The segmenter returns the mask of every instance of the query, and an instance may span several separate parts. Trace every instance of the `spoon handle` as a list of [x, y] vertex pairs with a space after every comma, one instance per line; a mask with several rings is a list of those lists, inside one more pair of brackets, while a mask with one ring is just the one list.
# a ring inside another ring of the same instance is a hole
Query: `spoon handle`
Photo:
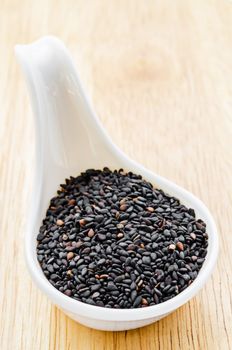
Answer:
[[84, 91], [70, 55], [62, 42], [57, 38], [48, 36], [28, 45], [19, 45], [15, 46], [15, 52], [26, 79], [35, 119], [36, 149], [36, 164], [35, 179], [37, 198], [41, 196], [42, 207], [46, 208], [47, 198], [56, 192], [58, 184], [71, 175], [75, 175], [88, 168], [97, 168], [109, 165], [117, 168], [120, 152], [107, 135], [97, 118], [89, 101]]
[[32, 106], [36, 121], [37, 146], [38, 144], [41, 153], [46, 152], [47, 161], [66, 168], [72, 166], [75, 161], [80, 160], [76, 153], [78, 149], [89, 151], [95, 155], [99, 147], [99, 143], [106, 145], [109, 140], [99, 122], [85, 93], [69, 53], [62, 42], [57, 38], [48, 36], [44, 37], [33, 43], [28, 45], [17, 45], [15, 49], [17, 57], [23, 70], [28, 85]]

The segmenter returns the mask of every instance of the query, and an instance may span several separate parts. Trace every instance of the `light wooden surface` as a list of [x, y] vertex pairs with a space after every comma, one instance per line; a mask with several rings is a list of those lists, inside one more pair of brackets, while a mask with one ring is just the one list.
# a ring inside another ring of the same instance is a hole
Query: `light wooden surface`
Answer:
[[[69, 349], [73, 350], [176, 349], [223, 350], [232, 349], [232, 309], [231, 297], [232, 192], [232, 0], [208, 1], [164, 1], [114, 0], [58, 1], [0, 0], [0, 214], [0, 350]], [[53, 306], [33, 285], [25, 267], [23, 252], [23, 242], [34, 160], [34, 138], [33, 123], [27, 91], [19, 68], [15, 61], [13, 48], [16, 43], [26, 43], [46, 34], [54, 34], [62, 38], [71, 51], [85, 85], [93, 100], [100, 118], [114, 141], [129, 155], [152, 170], [182, 185], [200, 197], [212, 211], [218, 225], [221, 249], [218, 264], [213, 276], [204, 289], [190, 302], [163, 320], [145, 328], [126, 332], [112, 333], [91, 330], [74, 322]]]

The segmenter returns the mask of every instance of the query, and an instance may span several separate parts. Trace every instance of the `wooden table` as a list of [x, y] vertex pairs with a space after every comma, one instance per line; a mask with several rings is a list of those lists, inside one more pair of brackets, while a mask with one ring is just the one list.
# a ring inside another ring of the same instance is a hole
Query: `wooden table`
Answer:
[[[232, 234], [231, 204], [232, 188], [232, 1], [141, 1], [117, 0], [57, 1], [1, 0], [0, 23], [0, 134], [1, 138], [0, 169], [0, 236], [0, 296], [0, 350], [94, 349], [98, 350], [125, 349], [176, 349], [223, 350], [232, 349], [231, 258]], [[55, 34], [63, 40], [71, 51], [85, 85], [91, 96], [101, 120], [114, 141], [130, 156], [147, 167], [185, 187], [201, 198], [212, 211], [218, 226], [221, 250], [219, 260], [213, 276], [202, 291], [194, 299], [166, 318], [148, 327], [131, 331], [114, 333], [91, 330], [74, 322], [57, 309], [32, 283], [25, 267], [23, 249], [24, 234], [31, 189], [34, 163], [34, 127], [28, 96], [23, 78], [14, 56], [13, 48], [16, 43], [28, 43], [45, 34]]]

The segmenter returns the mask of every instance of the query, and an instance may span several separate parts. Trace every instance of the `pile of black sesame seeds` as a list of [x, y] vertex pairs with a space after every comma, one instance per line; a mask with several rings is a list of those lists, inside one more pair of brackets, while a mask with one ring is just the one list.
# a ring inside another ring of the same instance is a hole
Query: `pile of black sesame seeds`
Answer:
[[194, 211], [181, 204], [179, 200], [155, 188], [140, 176], [132, 173], [125, 173], [122, 169], [113, 171], [106, 168], [102, 170], [90, 169], [78, 176], [67, 179], [55, 197], [51, 199], [50, 204], [37, 237], [37, 257], [45, 275], [52, 285], [65, 295], [88, 304], [110, 308], [132, 308], [145, 307], [161, 303], [177, 295], [190, 285], [197, 276], [207, 255], [208, 238], [205, 224], [201, 219], [196, 220]]

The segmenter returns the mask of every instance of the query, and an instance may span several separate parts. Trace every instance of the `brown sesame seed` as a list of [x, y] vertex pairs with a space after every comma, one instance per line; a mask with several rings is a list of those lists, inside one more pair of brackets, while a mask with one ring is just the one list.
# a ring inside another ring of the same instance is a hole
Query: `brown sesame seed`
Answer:
[[175, 244], [170, 244], [168, 247], [169, 250], [174, 251], [176, 248]]
[[148, 301], [144, 298], [142, 298], [141, 304], [145, 306], [149, 305], [148, 304]]
[[88, 232], [88, 237], [92, 238], [93, 237], [95, 233], [93, 229], [91, 228]]
[[182, 242], [178, 242], [177, 241], [176, 246], [178, 249], [178, 250], [183, 251], [184, 249], [183, 243]]
[[192, 232], [190, 235], [190, 236], [194, 241], [196, 238], [196, 234]]
[[56, 221], [56, 223], [59, 227], [60, 226], [64, 225], [64, 221], [59, 219]]
[[68, 252], [67, 257], [68, 260], [72, 259], [74, 257], [74, 253], [72, 252]]
[[79, 223], [82, 228], [86, 223], [87, 222], [83, 219], [79, 220]]
[[122, 205], [126, 202], [127, 199], [126, 198], [122, 198], [124, 199], [120, 200], [119, 204]]
[[152, 212], [151, 213], [155, 211], [156, 210], [152, 207], [148, 207], [146, 208], [148, 212]]
[[127, 209], [127, 205], [126, 204], [122, 204], [121, 206], [120, 204], [120, 211], [125, 211]]
[[140, 280], [138, 284], [139, 289], [143, 284], [143, 280]]

